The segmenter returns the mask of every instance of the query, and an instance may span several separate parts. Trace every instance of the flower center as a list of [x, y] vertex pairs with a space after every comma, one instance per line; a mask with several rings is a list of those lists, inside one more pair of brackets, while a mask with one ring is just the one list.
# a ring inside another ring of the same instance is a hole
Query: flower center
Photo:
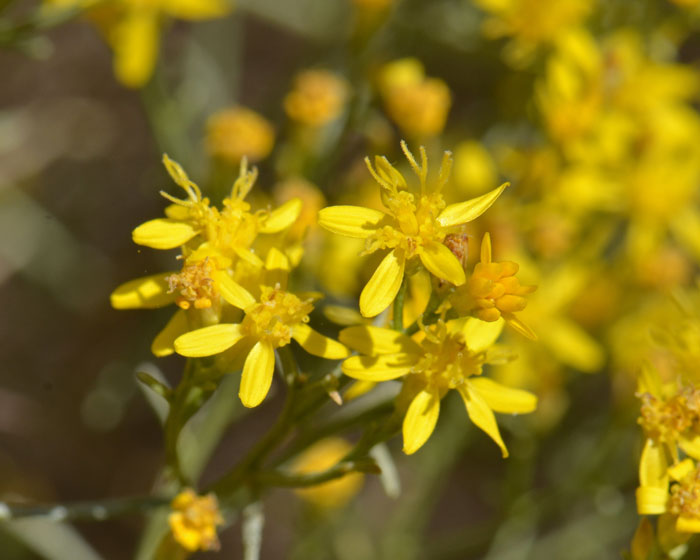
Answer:
[[253, 305], [246, 310], [246, 316], [243, 322], [243, 327], [248, 334], [260, 340], [268, 341], [276, 347], [284, 346], [290, 342], [293, 326], [302, 322], [306, 324], [309, 320], [308, 314], [313, 310], [313, 305], [310, 300], [303, 301], [295, 295], [275, 287], [262, 287], [260, 302]]
[[218, 293], [211, 278], [216, 268], [210, 259], [206, 258], [193, 264], [186, 264], [180, 273], [171, 275], [167, 279], [169, 287], [169, 293], [178, 293], [176, 304], [183, 309], [189, 309], [193, 304], [196, 309], [209, 308], [218, 297]]
[[424, 350], [424, 354], [411, 372], [422, 375], [428, 383], [443, 389], [453, 389], [463, 384], [469, 377], [481, 374], [485, 358], [484, 352], [476, 353], [468, 349], [466, 342], [461, 334], [448, 334], [444, 325], [438, 324], [436, 328], [426, 331], [426, 337], [421, 344]]
[[658, 442], [675, 443], [679, 436], [691, 429], [697, 431], [700, 426], [700, 391], [692, 387], [686, 387], [681, 392], [670, 399], [665, 401], [660, 400], [650, 394], [646, 393], [641, 396], [642, 401], [639, 422], [647, 436]]
[[685, 477], [677, 484], [671, 485], [670, 494], [668, 509], [672, 515], [700, 519], [700, 473], [697, 468]]

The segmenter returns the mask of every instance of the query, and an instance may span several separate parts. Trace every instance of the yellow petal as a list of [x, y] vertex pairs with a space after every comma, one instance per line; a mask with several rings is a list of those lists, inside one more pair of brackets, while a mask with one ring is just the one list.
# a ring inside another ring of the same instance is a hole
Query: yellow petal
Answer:
[[469, 222], [475, 219], [485, 212], [498, 198], [505, 188], [509, 187], [509, 183], [504, 183], [503, 185], [481, 196], [459, 203], [453, 204], [445, 208], [437, 218], [439, 223], [444, 227], [448, 227]]
[[523, 336], [531, 340], [535, 341], [539, 340], [537, 334], [525, 323], [513, 314], [509, 314], [506, 319], [508, 326]]
[[493, 439], [500, 447], [504, 458], [508, 457], [508, 452], [502, 439], [500, 433], [494, 414], [483, 397], [475, 390], [471, 388], [471, 383], [466, 383], [458, 387], [459, 392], [462, 397], [469, 416], [473, 423]]
[[574, 322], [563, 318], [550, 318], [543, 327], [539, 329], [542, 343], [547, 346], [557, 359], [563, 363], [584, 372], [594, 372], [599, 370], [603, 365], [605, 358], [604, 350], [598, 342]]
[[218, 354], [228, 349], [241, 339], [244, 335], [239, 324], [218, 324], [191, 331], [177, 338], [174, 343], [175, 350], [178, 354], [189, 357], [202, 357]]
[[421, 347], [413, 340], [407, 336], [397, 331], [390, 329], [371, 326], [354, 326], [342, 330], [339, 334], [339, 340], [344, 344], [362, 354], [377, 356], [376, 355], [399, 353], [412, 353], [420, 355], [422, 351]]
[[684, 452], [691, 457], [697, 460], [700, 460], [700, 435], [696, 435], [691, 438], [687, 438], [682, 436], [679, 439], [679, 445]]
[[162, 273], [133, 280], [120, 285], [110, 296], [110, 304], [116, 309], [123, 309], [146, 308], [150, 309], [162, 307], [174, 302], [176, 294], [168, 293], [169, 287], [167, 279], [172, 273]]
[[187, 332], [189, 326], [186, 312], [182, 310], [178, 310], [172, 317], [156, 337], [151, 346], [152, 353], [157, 357], [164, 357], [175, 353], [174, 342], [178, 337]]
[[393, 354], [376, 357], [366, 356], [353, 356], [344, 361], [341, 368], [344, 374], [354, 379], [370, 381], [376, 382], [389, 380], [398, 378], [410, 372], [411, 368], [415, 363], [415, 358], [407, 354]]
[[687, 458], [682, 461], [668, 468], [667, 472], [671, 478], [677, 481], [681, 480], [690, 473], [695, 470], [695, 465], [692, 459]]
[[175, 18], [189, 20], [194, 20], [214, 18], [223, 16], [229, 13], [232, 7], [230, 3], [223, 0], [164, 0], [162, 3], [163, 10], [169, 15]]
[[480, 258], [481, 262], [487, 264], [492, 262], [492, 250], [490, 234], [486, 232], [483, 237], [480, 249]]
[[350, 353], [344, 345], [328, 337], [322, 335], [304, 323], [299, 323], [293, 326], [292, 334], [292, 338], [298, 342], [307, 352], [313, 355], [331, 359], [339, 359], [346, 358]]
[[666, 453], [662, 445], [657, 444], [651, 439], [647, 439], [640, 459], [639, 474], [640, 484], [644, 487], [658, 487], [666, 490], [668, 486], [668, 474], [667, 476], [668, 462]]
[[492, 346], [498, 339], [503, 329], [504, 321], [500, 319], [496, 321], [488, 322], [476, 318], [470, 317], [465, 321], [461, 330], [464, 336], [468, 348], [475, 352], [480, 352], [485, 350]]
[[636, 496], [637, 508], [639, 515], [657, 515], [665, 512], [668, 499], [668, 493], [665, 488], [651, 487], [646, 487], [642, 486], [637, 488], [635, 494]]
[[386, 309], [392, 303], [398, 292], [403, 278], [405, 266], [405, 258], [403, 254], [396, 251], [391, 251], [383, 259], [362, 291], [359, 300], [361, 314], [366, 317], [374, 317]]
[[176, 220], [186, 220], [189, 216], [190, 211], [188, 207], [177, 204], [172, 204], [165, 208], [164, 212], [167, 217]]
[[259, 341], [253, 347], [246, 359], [243, 370], [239, 392], [239, 396], [244, 406], [249, 407], [254, 407], [260, 404], [268, 393], [272, 380], [274, 370], [275, 358], [274, 348], [269, 342]]
[[146, 83], [152, 74], [157, 55], [160, 31], [157, 13], [153, 10], [147, 9], [132, 9], [115, 25], [112, 32], [111, 42], [114, 52], [114, 70], [119, 81], [128, 87], [139, 87]]
[[350, 386], [343, 395], [343, 401], [346, 402], [356, 399], [372, 390], [376, 386], [376, 382], [366, 381], [354, 381]]
[[464, 284], [466, 280], [465, 273], [460, 262], [457, 258], [445, 245], [435, 242], [431, 242], [424, 244], [419, 254], [421, 261], [427, 270], [437, 277], [448, 281], [457, 286]]
[[677, 520], [676, 525], [676, 531], [683, 533], [700, 533], [700, 519], [689, 517], [680, 516]]
[[434, 430], [439, 416], [440, 406], [440, 398], [437, 391], [426, 388], [419, 392], [414, 398], [408, 408], [403, 423], [403, 452], [409, 455], [415, 453], [428, 439]]
[[280, 269], [280, 270], [289, 271], [290, 269], [290, 265], [289, 260], [285, 254], [274, 246], [268, 252], [265, 262], [265, 268], [269, 270]]
[[302, 209], [302, 201], [296, 197], [286, 202], [276, 209], [270, 212], [265, 220], [261, 222], [259, 231], [262, 233], [277, 233], [291, 226], [297, 219]]
[[165, 250], [180, 247], [196, 236], [198, 232], [193, 225], [187, 222], [165, 218], [166, 219], [157, 219], [149, 221], [135, 228], [132, 233], [132, 239], [137, 244], [157, 249]]
[[240, 309], [245, 309], [256, 301], [254, 297], [244, 288], [236, 282], [224, 271], [215, 271], [213, 276], [217, 289], [225, 300], [231, 305]]
[[355, 325], [359, 323], [363, 323], [365, 320], [362, 316], [356, 309], [338, 305], [334, 305], [325, 305], [322, 310], [325, 317], [334, 323], [342, 326]]
[[362, 207], [352, 206], [333, 206], [322, 209], [319, 213], [318, 224], [322, 227], [334, 233], [357, 238], [365, 238], [372, 234], [377, 228], [379, 224], [386, 216], [383, 212]]
[[496, 412], [503, 413], [529, 413], [535, 411], [537, 404], [537, 397], [528, 391], [507, 387], [488, 378], [479, 377], [469, 380], [472, 386], [483, 398], [489, 408]]
[[662, 396], [662, 384], [658, 373], [648, 362], [643, 362], [641, 368], [638, 380], [638, 391], [641, 393], [648, 393], [658, 398]]

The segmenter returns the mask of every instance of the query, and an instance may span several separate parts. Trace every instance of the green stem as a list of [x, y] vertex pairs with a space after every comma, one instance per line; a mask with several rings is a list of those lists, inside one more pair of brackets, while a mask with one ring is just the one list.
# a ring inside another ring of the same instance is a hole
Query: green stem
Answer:
[[277, 471], [265, 471], [258, 473], [255, 477], [256, 482], [262, 485], [270, 487], [289, 487], [300, 488], [313, 486], [342, 477], [352, 472], [376, 472], [376, 463], [370, 459], [359, 459], [350, 461], [345, 460], [326, 470], [321, 472], [305, 474], [290, 474]]
[[86, 521], [100, 521], [126, 515], [148, 511], [166, 505], [171, 501], [172, 497], [134, 496], [136, 497], [120, 498], [109, 500], [76, 502], [64, 504], [34, 505], [12, 505], [5, 502], [0, 502], [0, 520], [5, 521], [31, 517], [40, 517], [57, 522], [81, 520]]
[[224, 498], [230, 497], [248, 477], [251, 470], [259, 464], [289, 432], [294, 425], [292, 417], [297, 390], [298, 368], [289, 347], [283, 347], [278, 350], [280, 362], [285, 380], [292, 379], [289, 384], [283, 409], [275, 423], [263, 438], [255, 445], [244, 459], [230, 471], [205, 490], [212, 491]]
[[392, 329], [402, 332], [403, 330], [403, 313], [406, 290], [407, 290], [407, 279], [405, 275], [393, 304], [393, 312]]

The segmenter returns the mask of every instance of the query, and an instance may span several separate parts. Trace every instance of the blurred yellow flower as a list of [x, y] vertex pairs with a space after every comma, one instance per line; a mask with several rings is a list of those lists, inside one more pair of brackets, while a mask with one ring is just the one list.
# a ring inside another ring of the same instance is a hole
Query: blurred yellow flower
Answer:
[[561, 34], [583, 22], [593, 8], [595, 0], [474, 0], [474, 3], [490, 15], [483, 24], [483, 31], [486, 36], [491, 38], [512, 37], [512, 42], [508, 45], [507, 58], [512, 62], [517, 63], [528, 62], [538, 47], [551, 43]]
[[[340, 478], [326, 482], [307, 488], [295, 490], [295, 493], [316, 507], [323, 510], [339, 508], [343, 506], [358, 493], [362, 486], [364, 478], [363, 474], [356, 472], [351, 472]], [[333, 467], [345, 457], [352, 449], [352, 445], [346, 440], [336, 437], [330, 437], [321, 440], [305, 450], [294, 462], [292, 472], [300, 474], [309, 474], [322, 472]]]
[[268, 156], [274, 145], [275, 134], [272, 124], [259, 114], [245, 107], [237, 106], [217, 112], [208, 119], [206, 127], [206, 143], [208, 152], [213, 156], [236, 165], [245, 157], [250, 161], [255, 162], [263, 159]]
[[293, 89], [288, 93], [284, 100], [284, 107], [289, 118], [303, 125], [311, 127], [320, 127], [338, 118], [343, 110], [348, 96], [349, 86], [345, 80], [332, 72], [325, 70], [305, 70], [296, 76]]
[[409, 138], [418, 139], [435, 136], [441, 133], [444, 127], [451, 104], [451, 93], [445, 82], [437, 78], [426, 78], [422, 64], [415, 58], [405, 58], [387, 64], [382, 67], [379, 77], [379, 88], [388, 115]]
[[342, 364], [343, 373], [354, 379], [375, 382], [403, 378], [404, 386], [399, 400], [407, 403], [403, 425], [404, 453], [409, 454], [416, 452], [430, 437], [438, 420], [441, 400], [451, 388], [460, 393], [471, 421], [494, 440], [501, 449], [503, 456], [507, 457], [508, 453], [499, 431], [493, 412], [517, 414], [531, 412], [536, 409], [537, 399], [533, 394], [501, 385], [492, 380], [482, 376], [483, 365], [503, 358], [493, 346], [502, 331], [503, 320], [489, 323], [473, 318], [464, 318], [445, 323], [441, 321], [425, 329], [412, 338], [394, 330], [370, 326], [349, 327], [340, 332], [340, 340], [361, 354], [347, 359]]
[[429, 185], [427, 180], [428, 165], [426, 151], [422, 146], [420, 166], [403, 141], [401, 146], [413, 170], [420, 180], [420, 190], [415, 195], [409, 191], [405, 178], [385, 157], [375, 157], [375, 169], [366, 157], [368, 168], [380, 187], [383, 203], [389, 212], [354, 206], [334, 206], [323, 209], [319, 214], [319, 225], [332, 232], [350, 237], [365, 239], [365, 255], [384, 249], [390, 249], [360, 294], [360, 311], [366, 317], [376, 316], [391, 304], [399, 290], [407, 267], [417, 258], [430, 273], [455, 285], [464, 284], [466, 277], [461, 263], [443, 243], [446, 236], [460, 226], [477, 218], [491, 206], [508, 185], [504, 184], [482, 196], [446, 207], [441, 191], [448, 179], [451, 166], [451, 153], [445, 152], [437, 181]]
[[49, 5], [57, 5], [62, 8], [75, 6], [89, 9], [87, 15], [99, 26], [114, 53], [114, 70], [119, 81], [128, 87], [137, 88], [143, 86], [152, 75], [158, 54], [161, 30], [168, 18], [194, 21], [222, 17], [228, 14], [232, 8], [232, 4], [226, 0], [104, 0], [100, 1], [78, 0], [44, 0]]
[[461, 193], [470, 196], [481, 194], [491, 187], [499, 179], [495, 164], [490, 154], [481, 143], [474, 141], [465, 141], [457, 145], [454, 151], [454, 181], [457, 188]]
[[224, 521], [219, 511], [216, 497], [213, 493], [202, 496], [198, 496], [193, 490], [188, 488], [178, 494], [171, 503], [171, 512], [168, 518], [169, 525], [174, 538], [182, 547], [191, 552], [197, 551], [218, 550], [220, 546], [217, 534], [217, 526], [223, 525]]

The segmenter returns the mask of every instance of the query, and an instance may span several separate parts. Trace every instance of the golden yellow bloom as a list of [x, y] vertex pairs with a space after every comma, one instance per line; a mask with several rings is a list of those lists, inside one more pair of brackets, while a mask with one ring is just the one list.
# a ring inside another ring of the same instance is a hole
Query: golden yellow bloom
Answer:
[[259, 114], [245, 107], [237, 106], [217, 112], [208, 119], [206, 127], [207, 131], [206, 142], [208, 152], [213, 156], [236, 165], [245, 157], [250, 161], [255, 162], [263, 159], [268, 156], [274, 145], [275, 135], [273, 125]]
[[258, 301], [240, 285], [237, 294], [239, 298], [237, 306], [246, 312], [241, 323], [223, 323], [191, 331], [177, 338], [174, 342], [175, 352], [188, 357], [214, 356], [235, 346], [234, 351], [238, 356], [247, 355], [243, 368], [239, 395], [245, 407], [254, 407], [261, 403], [269, 391], [274, 371], [275, 349], [287, 345], [293, 338], [310, 354], [331, 359], [340, 359], [348, 356], [348, 351], [342, 344], [320, 334], [307, 325], [313, 306], [313, 299], [302, 299], [278, 286], [262, 286]]
[[390, 249], [360, 294], [360, 311], [366, 317], [376, 316], [392, 303], [401, 285], [407, 265], [417, 258], [427, 270], [437, 277], [457, 285], [464, 284], [466, 277], [461, 263], [443, 243], [449, 233], [456, 231], [457, 227], [475, 219], [488, 209], [508, 185], [504, 184], [482, 196], [446, 207], [441, 191], [448, 178], [451, 165], [451, 153], [445, 152], [437, 181], [429, 185], [427, 180], [428, 168], [426, 151], [422, 146], [420, 166], [403, 141], [400, 146], [420, 181], [420, 190], [416, 193], [409, 192], [405, 177], [383, 157], [375, 157], [375, 168], [366, 157], [366, 164], [380, 187], [383, 202], [389, 213], [353, 206], [334, 206], [323, 209], [319, 214], [319, 225], [331, 231], [345, 236], [365, 239], [365, 254]]
[[506, 387], [482, 376], [483, 365], [504, 358], [493, 346], [502, 330], [503, 321], [488, 323], [471, 317], [445, 322], [440, 321], [412, 338], [393, 330], [370, 326], [349, 327], [340, 332], [340, 340], [361, 354], [347, 359], [342, 364], [343, 373], [355, 379], [373, 382], [404, 378], [404, 387], [401, 399], [408, 403], [403, 425], [404, 453], [413, 454], [430, 438], [438, 419], [441, 399], [452, 388], [460, 393], [471, 421], [491, 437], [500, 447], [505, 458], [508, 453], [500, 434], [493, 412], [512, 413], [530, 413], [536, 408], [537, 398], [529, 392]]
[[389, 63], [382, 68], [379, 79], [379, 86], [386, 110], [389, 116], [408, 137], [417, 138], [436, 136], [443, 130], [451, 104], [451, 93], [445, 82], [437, 78], [426, 78], [422, 64], [417, 59], [407, 58]]
[[171, 504], [172, 511], [169, 516], [168, 520], [173, 537], [185, 549], [192, 552], [199, 550], [218, 550], [220, 546], [216, 531], [218, 526], [223, 525], [224, 521], [219, 511], [217, 499], [213, 493], [205, 496], [198, 496], [193, 490], [188, 488], [179, 493], [173, 500]]
[[519, 269], [518, 264], [510, 261], [500, 262], [492, 262], [492, 254], [490, 236], [487, 232], [483, 238], [481, 246], [481, 261], [477, 263], [471, 276], [466, 284], [458, 288], [449, 300], [461, 315], [471, 312], [482, 321], [495, 321], [503, 317], [509, 325], [530, 338], [536, 338], [532, 330], [516, 317], [515, 313], [524, 310], [528, 302], [524, 296], [534, 291], [537, 286], [522, 286], [515, 276]]
[[556, 0], [473, 0], [476, 4], [491, 16], [484, 22], [483, 31], [486, 36], [496, 38], [505, 36], [512, 37], [513, 41], [508, 47], [508, 58], [517, 63], [527, 60], [538, 47], [552, 42], [561, 34], [581, 23], [591, 11], [594, 0], [569, 0], [564, 2]]
[[54, 5], [62, 8], [76, 6], [89, 8], [88, 15], [100, 28], [114, 53], [114, 70], [119, 81], [128, 87], [138, 88], [144, 85], [152, 75], [158, 53], [161, 29], [168, 18], [188, 20], [202, 20], [223, 17], [231, 11], [231, 4], [225, 0], [107, 0], [100, 1], [79, 0], [45, 0], [48, 6]]
[[311, 127], [320, 127], [336, 119], [343, 111], [348, 94], [348, 84], [344, 79], [326, 70], [306, 70], [297, 75], [294, 83], [294, 87], [287, 95], [284, 100], [284, 107], [288, 116], [299, 123]]
[[[309, 488], [299, 489], [295, 491], [298, 495], [319, 509], [334, 509], [342, 507], [360, 490], [364, 477], [361, 473], [351, 472], [340, 478], [323, 483]], [[330, 437], [319, 441], [304, 451], [294, 462], [293, 472], [300, 474], [308, 474], [322, 472], [333, 467], [345, 457], [352, 449], [352, 445], [344, 439], [336, 437]]]
[[490, 154], [481, 143], [474, 141], [466, 141], [459, 143], [455, 149], [454, 177], [457, 188], [464, 194], [472, 196], [483, 193], [495, 183], [498, 177], [495, 164]]
[[166, 168], [173, 179], [187, 194], [188, 198], [181, 200], [161, 191], [162, 195], [173, 203], [165, 212], [168, 217], [149, 221], [137, 227], [133, 232], [132, 236], [135, 243], [157, 249], [171, 249], [182, 246], [196, 239], [199, 247], [206, 242], [206, 248], [214, 250], [220, 255], [233, 259], [240, 258], [250, 261], [258, 266], [262, 266], [262, 262], [250, 248], [259, 233], [275, 233], [287, 228], [295, 221], [301, 210], [301, 201], [297, 199], [290, 200], [274, 211], [262, 210], [252, 213], [250, 204], [244, 200], [257, 179], [257, 170], [248, 171], [245, 159], [241, 162], [240, 175], [234, 183], [230, 196], [224, 199], [222, 211], [211, 206], [209, 199], [203, 198], [199, 187], [189, 179], [181, 167], [165, 155], [163, 159]]

